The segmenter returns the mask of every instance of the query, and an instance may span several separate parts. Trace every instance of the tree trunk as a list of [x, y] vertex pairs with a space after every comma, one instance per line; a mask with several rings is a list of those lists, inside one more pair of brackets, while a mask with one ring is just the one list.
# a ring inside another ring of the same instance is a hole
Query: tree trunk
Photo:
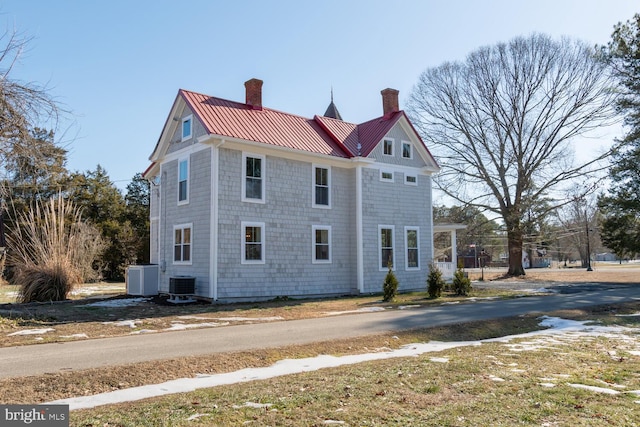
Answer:
[[523, 239], [522, 230], [517, 226], [512, 228], [508, 227], [507, 235], [509, 256], [509, 266], [507, 274], [509, 276], [523, 276], [525, 273], [522, 262], [522, 257]]

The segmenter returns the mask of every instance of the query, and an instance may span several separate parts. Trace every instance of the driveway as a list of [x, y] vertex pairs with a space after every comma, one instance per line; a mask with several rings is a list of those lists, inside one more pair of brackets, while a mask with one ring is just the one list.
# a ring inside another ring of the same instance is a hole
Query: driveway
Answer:
[[192, 330], [59, 343], [2, 348], [0, 352], [0, 378], [4, 378], [119, 365], [146, 361], [229, 352], [333, 340], [417, 328], [424, 328], [477, 320], [515, 316], [531, 313], [546, 313], [561, 309], [569, 309], [602, 304], [614, 304], [640, 299], [640, 285], [624, 285], [590, 284], [582, 289], [574, 288], [575, 292], [506, 300], [489, 300], [453, 305], [445, 305], [403, 310], [389, 310], [377, 312], [310, 319]]

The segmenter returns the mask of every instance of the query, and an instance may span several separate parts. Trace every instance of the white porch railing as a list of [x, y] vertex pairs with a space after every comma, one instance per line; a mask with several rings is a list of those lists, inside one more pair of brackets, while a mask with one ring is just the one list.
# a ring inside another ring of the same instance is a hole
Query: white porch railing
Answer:
[[445, 279], [452, 279], [455, 271], [454, 264], [453, 262], [435, 262], [434, 265], [442, 272], [444, 280]]

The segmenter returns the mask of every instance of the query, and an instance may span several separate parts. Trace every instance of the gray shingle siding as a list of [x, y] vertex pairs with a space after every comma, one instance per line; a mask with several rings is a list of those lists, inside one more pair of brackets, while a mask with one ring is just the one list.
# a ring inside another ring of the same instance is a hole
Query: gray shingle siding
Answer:
[[[380, 271], [379, 225], [392, 225], [394, 229], [394, 245], [395, 263], [394, 267], [400, 290], [422, 289], [425, 285], [428, 262], [432, 259], [431, 238], [431, 176], [418, 175], [418, 186], [405, 185], [403, 173], [395, 172], [395, 182], [380, 182], [378, 169], [366, 167], [363, 171], [363, 213], [364, 247], [364, 292], [381, 292], [386, 270]], [[405, 270], [406, 254], [404, 226], [418, 226], [420, 231], [419, 241], [420, 247], [420, 270]]]
[[[312, 163], [267, 156], [264, 167], [265, 175], [265, 203], [241, 202], [242, 180], [242, 151], [220, 148], [219, 230], [218, 295], [220, 299], [301, 295], [340, 294], [352, 292], [355, 281], [355, 241], [350, 237], [355, 223], [353, 197], [355, 186], [354, 170], [332, 167], [331, 209], [312, 208]], [[265, 223], [264, 238], [265, 263], [254, 265], [241, 264], [242, 221], [261, 222]], [[312, 229], [313, 225], [332, 226], [332, 264], [312, 264]]]
[[[177, 197], [178, 171], [178, 160], [169, 161], [162, 165], [162, 186], [160, 192], [161, 203], [160, 240], [161, 250], [159, 256], [159, 263], [165, 266], [165, 271], [160, 274], [160, 292], [168, 292], [170, 277], [179, 276], [196, 276], [196, 294], [208, 297], [209, 291], [210, 215], [211, 195], [210, 187], [211, 179], [211, 147], [184, 156], [179, 158], [189, 158], [189, 204], [178, 205]], [[192, 224], [191, 265], [173, 264], [174, 225]]]

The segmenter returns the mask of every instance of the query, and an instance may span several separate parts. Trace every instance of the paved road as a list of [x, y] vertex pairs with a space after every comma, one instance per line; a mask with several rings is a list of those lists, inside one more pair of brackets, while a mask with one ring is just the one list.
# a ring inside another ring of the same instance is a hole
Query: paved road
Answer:
[[496, 300], [401, 310], [389, 310], [378, 312], [311, 319], [223, 327], [79, 341], [4, 348], [0, 348], [0, 378], [4, 378], [92, 368], [181, 357], [265, 348], [332, 340], [416, 328], [422, 328], [485, 319], [515, 316], [528, 313], [543, 313], [561, 309], [568, 309], [592, 305], [617, 303], [640, 299], [640, 285], [617, 285], [589, 288], [580, 292], [506, 300]]

